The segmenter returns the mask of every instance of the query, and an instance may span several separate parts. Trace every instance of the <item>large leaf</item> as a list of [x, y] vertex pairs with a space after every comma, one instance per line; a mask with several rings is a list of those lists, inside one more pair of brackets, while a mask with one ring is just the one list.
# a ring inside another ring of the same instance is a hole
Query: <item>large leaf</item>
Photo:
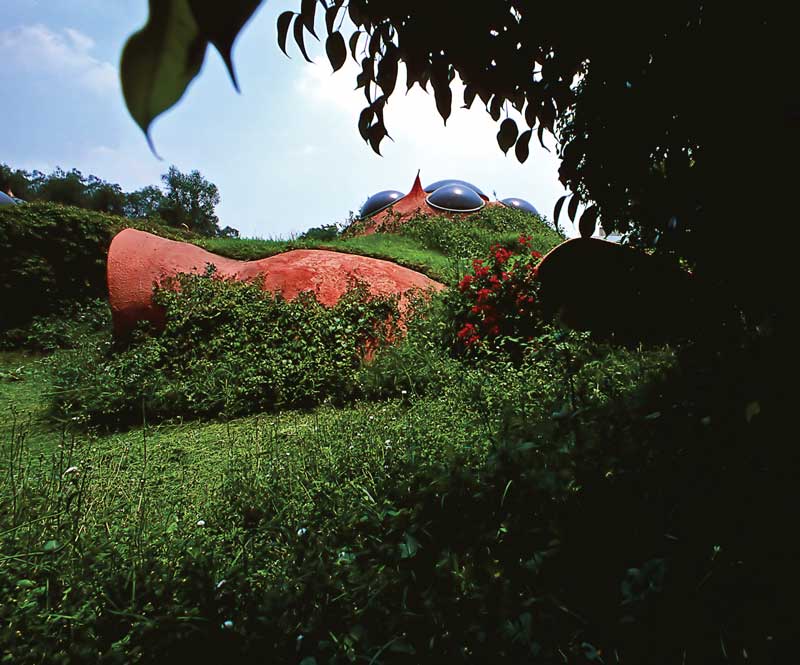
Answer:
[[328, 37], [326, 41], [326, 52], [330, 63], [335, 72], [344, 65], [347, 55], [347, 48], [340, 32], [333, 32]]
[[153, 120], [180, 100], [189, 85], [201, 69], [208, 43], [201, 31], [192, 11], [189, 0], [150, 0], [148, 21], [143, 28], [130, 37], [124, 48], [121, 60], [120, 71], [123, 93], [129, 112], [145, 134], [152, 150], [153, 146], [149, 132]]
[[507, 153], [510, 147], [514, 145], [518, 137], [518, 129], [514, 120], [510, 118], [506, 118], [501, 124], [497, 137], [498, 144], [503, 152]]
[[216, 0], [189, 0], [191, 9], [203, 35], [218, 51], [225, 62], [234, 85], [238, 92], [239, 88], [232, 60], [232, 51], [234, 43], [238, 35], [257, 9], [262, 4], [262, 0], [227, 0], [223, 3]]

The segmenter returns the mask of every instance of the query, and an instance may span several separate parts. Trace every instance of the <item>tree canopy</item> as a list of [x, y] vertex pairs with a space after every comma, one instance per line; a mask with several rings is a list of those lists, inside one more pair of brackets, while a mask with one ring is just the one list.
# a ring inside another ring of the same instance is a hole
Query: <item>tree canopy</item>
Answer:
[[0, 190], [27, 201], [44, 201], [73, 206], [138, 219], [152, 219], [175, 227], [184, 226], [197, 233], [209, 236], [238, 237], [238, 231], [230, 226], [220, 229], [215, 210], [220, 201], [219, 189], [196, 170], [184, 174], [173, 165], [162, 177], [164, 189], [153, 184], [131, 192], [125, 192], [119, 184], [107, 182], [93, 175], [85, 175], [77, 169], [66, 171], [58, 167], [48, 175], [38, 171], [28, 172], [0, 163]]
[[[457, 75], [465, 85], [463, 107], [480, 103], [498, 124], [498, 146], [522, 162], [528, 159], [530, 142], [554, 135], [562, 161], [558, 176], [572, 194], [559, 200], [553, 215], [557, 220], [564, 205], [570, 218], [589, 228], [599, 218], [606, 230], [624, 233], [635, 244], [675, 254], [711, 278], [747, 291], [730, 260], [731, 237], [747, 228], [739, 202], [719, 188], [720, 177], [734, 190], [746, 186], [758, 197], [774, 186], [758, 165], [775, 159], [775, 146], [754, 145], [750, 133], [788, 130], [796, 142], [797, 117], [796, 90], [782, 78], [789, 75], [775, 33], [781, 19], [758, 6], [714, 8], [699, 0], [674, 3], [587, 3], [577, 7], [565, 3], [535, 4], [521, 0], [487, 0], [467, 6], [454, 0], [346, 0], [300, 0], [296, 11], [284, 11], [277, 20], [278, 45], [285, 53], [290, 34], [302, 56], [309, 61], [306, 40], [320, 39], [334, 71], [342, 67], [349, 55], [360, 65], [356, 85], [364, 91], [365, 106], [357, 120], [358, 131], [376, 153], [389, 133], [384, 110], [397, 89], [399, 65], [405, 64], [407, 89], [415, 85], [432, 91], [437, 111], [446, 123], [455, 103], [451, 89]], [[235, 38], [261, 3], [257, 0], [234, 0], [224, 4], [206, 0], [151, 1], [150, 21], [126, 45], [121, 64], [124, 93], [132, 115], [146, 132], [154, 118], [177, 101], [199, 69], [209, 43], [221, 53], [235, 81], [231, 52]]]

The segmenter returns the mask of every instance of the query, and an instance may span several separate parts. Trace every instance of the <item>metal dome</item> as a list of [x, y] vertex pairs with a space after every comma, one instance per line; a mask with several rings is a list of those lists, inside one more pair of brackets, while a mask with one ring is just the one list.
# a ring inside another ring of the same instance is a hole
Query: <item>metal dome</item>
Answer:
[[435, 208], [450, 212], [473, 212], [481, 209], [485, 204], [483, 200], [476, 191], [469, 187], [459, 184], [447, 184], [437, 189], [427, 197], [427, 202]]
[[0, 192], [0, 205], [15, 205], [15, 200], [13, 199], [3, 192]]
[[384, 190], [375, 194], [368, 198], [361, 208], [360, 213], [360, 218], [365, 218], [377, 213], [393, 204], [405, 196], [402, 192], [395, 190]]
[[535, 207], [529, 202], [523, 199], [512, 197], [501, 200], [501, 203], [507, 207], [516, 209], [539, 216], [539, 214]]
[[424, 190], [427, 193], [431, 193], [443, 187], [450, 185], [458, 185], [469, 188], [477, 193], [481, 197], [484, 199], [489, 199], [480, 188], [466, 181], [457, 179], [446, 179], [444, 180], [437, 181], [425, 187]]

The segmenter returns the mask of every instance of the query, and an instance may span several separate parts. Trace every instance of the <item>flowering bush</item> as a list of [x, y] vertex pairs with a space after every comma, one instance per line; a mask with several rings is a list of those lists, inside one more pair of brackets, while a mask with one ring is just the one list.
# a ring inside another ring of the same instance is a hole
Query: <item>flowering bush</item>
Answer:
[[514, 249], [498, 245], [492, 245], [487, 259], [473, 259], [470, 273], [466, 273], [458, 284], [457, 290], [450, 294], [450, 303], [456, 325], [456, 346], [459, 351], [502, 347], [512, 351], [523, 342], [532, 338], [540, 327], [541, 315], [538, 307], [536, 273], [541, 253], [530, 248], [530, 236], [520, 235]]

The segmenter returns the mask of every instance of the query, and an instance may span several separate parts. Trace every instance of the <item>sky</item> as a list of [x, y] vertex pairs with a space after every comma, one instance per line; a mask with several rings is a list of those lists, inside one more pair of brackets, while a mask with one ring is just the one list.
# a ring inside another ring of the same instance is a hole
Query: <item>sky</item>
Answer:
[[[408, 192], [419, 169], [424, 185], [445, 178], [461, 178], [502, 199], [513, 195], [528, 200], [544, 215], [550, 218], [556, 201], [565, 191], [557, 179], [558, 160], [552, 141], [547, 152], [533, 139], [529, 159], [521, 166], [511, 152], [505, 157], [495, 142], [498, 127], [476, 101], [471, 110], [458, 108], [459, 90], [454, 88], [454, 110], [445, 127], [431, 96], [415, 86], [406, 96], [403, 70], [386, 110], [386, 125], [394, 141], [383, 140], [381, 157], [373, 153], [357, 132], [357, 118], [365, 102], [362, 90], [355, 90], [356, 66], [352, 63], [333, 74], [321, 44], [305, 39], [315, 64], [307, 64], [289, 38], [288, 59], [277, 46], [276, 20], [280, 11], [299, 8], [299, 0], [268, 0], [238, 38], [233, 55], [242, 92], [237, 94], [217, 53], [209, 48], [202, 73], [178, 105], [155, 121], [151, 133], [161, 160], [149, 150], [145, 138], [125, 109], [118, 76], [118, 63], [126, 38], [147, 21], [147, 0], [4, 0], [0, 32], [0, 117], [5, 130], [0, 150], [0, 162], [28, 170], [75, 169], [121, 185], [126, 192], [158, 182], [171, 163], [183, 171], [197, 170], [218, 186], [222, 200], [217, 210], [221, 225], [237, 228], [244, 237], [288, 238], [316, 225], [345, 221], [371, 194], [388, 188]], [[561, 216], [568, 235], [576, 235], [565, 215]]]

